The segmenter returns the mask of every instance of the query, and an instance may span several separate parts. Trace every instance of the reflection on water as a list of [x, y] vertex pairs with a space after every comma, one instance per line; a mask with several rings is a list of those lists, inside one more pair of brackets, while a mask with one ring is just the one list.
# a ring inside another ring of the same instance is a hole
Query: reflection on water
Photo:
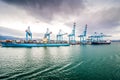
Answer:
[[25, 79], [32, 80], [76, 80], [114, 80], [118, 80], [120, 79], [119, 74], [120, 76], [120, 43], [114, 43], [110, 45], [86, 45], [78, 46], [80, 45], [75, 46], [65, 47], [50, 47], [30, 48], [0, 48], [0, 79], [6, 80], [4, 79], [13, 80], [27, 80]]

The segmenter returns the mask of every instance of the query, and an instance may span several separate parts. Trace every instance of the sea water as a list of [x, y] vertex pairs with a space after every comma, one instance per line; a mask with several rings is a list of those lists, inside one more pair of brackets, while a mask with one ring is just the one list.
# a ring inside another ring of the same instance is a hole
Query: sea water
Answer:
[[9, 48], [4, 47], [0, 47], [0, 80], [120, 80], [120, 45], [119, 41], [117, 44], [116, 42], [109, 45], [75, 45], [67, 47], [43, 47], [23, 48], [17, 48], [7, 47]]

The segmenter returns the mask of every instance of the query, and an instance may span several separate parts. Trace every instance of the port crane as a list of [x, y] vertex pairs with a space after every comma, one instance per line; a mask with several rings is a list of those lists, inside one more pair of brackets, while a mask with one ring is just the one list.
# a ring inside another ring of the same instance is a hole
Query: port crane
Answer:
[[78, 36], [79, 38], [80, 36], [80, 43], [84, 44], [85, 42], [86, 44], [86, 37], [87, 29], [87, 25], [86, 23], [83, 34]]
[[110, 35], [106, 35], [102, 33], [93, 32], [95, 33], [91, 36], [90, 37], [92, 42], [95, 42], [104, 41], [103, 38], [106, 37], [112, 37]]
[[76, 42], [75, 37], [75, 31], [76, 23], [74, 23], [72, 31], [72, 33], [68, 35], [69, 39], [69, 43], [73, 43], [74, 44]]
[[30, 29], [30, 26], [27, 27], [29, 28], [25, 31], [26, 33], [26, 41], [31, 40], [32, 40], [32, 33]]
[[60, 29], [58, 34], [57, 35], [57, 42], [62, 42], [63, 40], [63, 35], [66, 35], [68, 33], [62, 33], [62, 30]]
[[44, 36], [45, 39], [46, 37], [49, 43], [50, 41], [50, 34], [52, 34], [52, 32], [49, 32], [49, 31], [48, 27]]

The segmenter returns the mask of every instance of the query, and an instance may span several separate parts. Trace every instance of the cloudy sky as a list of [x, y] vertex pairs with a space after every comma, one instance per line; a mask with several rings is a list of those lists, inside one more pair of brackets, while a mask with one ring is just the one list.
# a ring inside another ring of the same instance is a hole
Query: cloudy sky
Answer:
[[80, 34], [82, 34], [85, 24], [89, 25], [88, 26], [88, 35], [92, 35], [95, 32], [107, 34], [112, 35], [112, 38], [110, 39], [120, 39], [120, 0], [0, 0], [0, 34], [4, 35], [9, 34], [17, 36], [24, 36], [24, 34], [19, 34], [18, 32], [24, 33], [24, 32], [27, 27], [27, 26], [31, 26], [31, 31], [34, 33], [44, 33], [46, 32], [46, 28], [49, 28], [52, 32], [53, 34], [57, 34], [60, 28], [64, 32], [71, 33], [71, 30], [73, 26], [73, 23], [76, 22], [76, 36]]

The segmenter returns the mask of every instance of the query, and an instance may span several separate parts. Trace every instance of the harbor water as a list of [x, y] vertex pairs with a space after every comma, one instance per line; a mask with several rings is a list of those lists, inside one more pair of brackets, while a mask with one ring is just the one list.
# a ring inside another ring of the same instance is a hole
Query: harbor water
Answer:
[[17, 48], [7, 47], [9, 48], [4, 47], [0, 47], [0, 80], [120, 80], [120, 44], [119, 42], [115, 42], [109, 45], [75, 45], [67, 47], [43, 47], [23, 48]]

